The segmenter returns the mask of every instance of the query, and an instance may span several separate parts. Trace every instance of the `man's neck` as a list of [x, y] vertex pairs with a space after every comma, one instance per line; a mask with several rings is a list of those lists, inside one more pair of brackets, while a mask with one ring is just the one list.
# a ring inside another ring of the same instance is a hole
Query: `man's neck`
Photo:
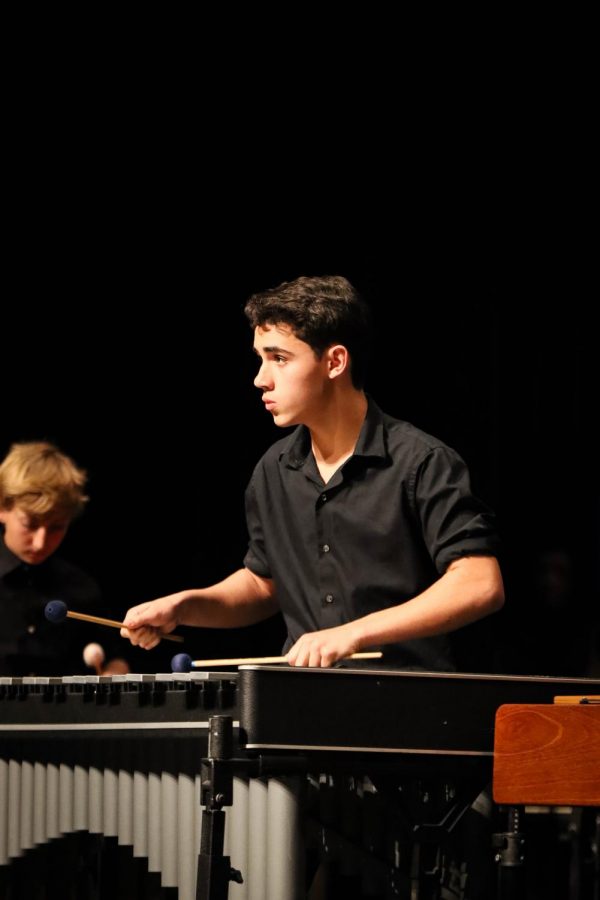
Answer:
[[317, 466], [324, 480], [328, 481], [331, 476], [353, 453], [366, 415], [368, 402], [364, 392], [353, 389], [335, 397], [319, 421], [308, 426], [311, 436], [312, 449]]

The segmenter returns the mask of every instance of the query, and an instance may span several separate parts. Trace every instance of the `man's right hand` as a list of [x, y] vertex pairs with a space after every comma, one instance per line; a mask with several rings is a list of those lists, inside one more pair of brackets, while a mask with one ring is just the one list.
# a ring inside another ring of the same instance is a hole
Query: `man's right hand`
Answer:
[[121, 631], [121, 636], [130, 640], [132, 644], [147, 650], [153, 649], [160, 642], [162, 634], [172, 632], [179, 623], [177, 612], [182, 598], [181, 594], [177, 593], [132, 607], [126, 614]]

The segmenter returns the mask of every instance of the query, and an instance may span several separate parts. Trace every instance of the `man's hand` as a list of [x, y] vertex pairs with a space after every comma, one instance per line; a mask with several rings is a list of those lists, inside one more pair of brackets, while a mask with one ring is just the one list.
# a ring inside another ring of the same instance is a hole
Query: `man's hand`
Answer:
[[172, 632], [179, 623], [178, 614], [178, 608], [181, 598], [181, 594], [174, 594], [135, 606], [128, 611], [124, 619], [124, 626], [121, 630], [121, 636], [129, 639], [133, 645], [149, 650], [157, 646], [161, 639], [161, 634]]
[[332, 628], [304, 634], [294, 645], [287, 654], [289, 664], [295, 666], [329, 667], [339, 660], [348, 657], [359, 650], [358, 637], [350, 622], [348, 624]]

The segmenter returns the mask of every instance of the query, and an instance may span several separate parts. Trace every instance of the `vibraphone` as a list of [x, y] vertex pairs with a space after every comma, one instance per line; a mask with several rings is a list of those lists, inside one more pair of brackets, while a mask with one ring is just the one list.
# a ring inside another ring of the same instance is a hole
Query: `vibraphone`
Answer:
[[[425, 772], [466, 773], [479, 785], [491, 780], [495, 712], [504, 703], [548, 703], [558, 694], [600, 693], [600, 682], [593, 680], [334, 669], [305, 669], [247, 666], [237, 672], [50, 678], [0, 678], [0, 866], [35, 846], [78, 830], [117, 837], [120, 844], [131, 846], [135, 857], [146, 857], [150, 871], [160, 871], [163, 885], [178, 888], [180, 900], [192, 900], [196, 895], [196, 875], [201, 824], [200, 760], [207, 755], [208, 718], [219, 715], [231, 721], [233, 736], [231, 765], [234, 776], [233, 807], [227, 813], [228, 844], [232, 865], [242, 870], [245, 882], [230, 885], [230, 898], [267, 897], [288, 900], [300, 895], [299, 800], [300, 769], [316, 774], [341, 769], [361, 777], [379, 770], [401, 772], [409, 778]], [[282, 775], [260, 780], [244, 777], [250, 760]]]
[[[134, 858], [147, 860], [148, 872], [159, 873], [163, 888], [176, 888], [179, 900], [195, 900], [202, 817], [200, 780], [202, 758], [207, 754], [208, 717], [215, 714], [231, 716], [238, 750], [237, 673], [190, 673], [145, 675], [0, 678], [0, 866], [6, 866], [35, 847], [81, 831], [116, 839], [120, 847], [130, 847]], [[234, 863], [244, 872], [244, 884], [231, 886], [230, 897], [266, 897], [266, 882], [285, 886], [297, 882], [298, 865], [290, 865], [298, 818], [297, 785], [293, 778], [254, 779], [234, 778], [235, 809], [227, 818], [226, 847], [233, 846]]]
[[237, 715], [235, 678], [203, 673], [177, 675], [79, 676], [60, 678], [0, 678], [0, 865], [5, 865], [35, 846], [81, 830], [116, 838], [121, 846], [132, 846], [133, 857], [146, 857], [150, 872], [160, 872], [163, 886], [178, 887], [181, 900], [194, 899], [200, 828], [200, 761], [206, 750], [207, 716], [217, 712]]

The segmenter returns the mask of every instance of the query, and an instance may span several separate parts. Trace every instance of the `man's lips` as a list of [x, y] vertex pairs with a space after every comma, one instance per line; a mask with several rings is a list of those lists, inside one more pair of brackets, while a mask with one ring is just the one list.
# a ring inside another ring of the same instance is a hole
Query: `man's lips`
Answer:
[[23, 554], [27, 559], [28, 561], [33, 563], [41, 561], [46, 557], [43, 551], [27, 551]]

